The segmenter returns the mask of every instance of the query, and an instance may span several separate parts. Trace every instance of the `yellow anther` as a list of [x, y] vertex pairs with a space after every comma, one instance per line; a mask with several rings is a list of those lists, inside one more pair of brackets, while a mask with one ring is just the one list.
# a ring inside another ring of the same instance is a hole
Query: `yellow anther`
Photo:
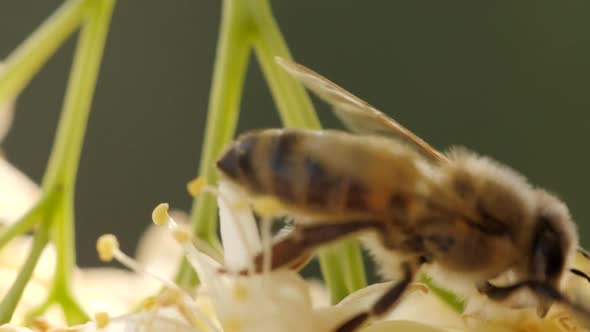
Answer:
[[186, 229], [181, 228], [177, 228], [172, 230], [172, 234], [175, 239], [178, 243], [183, 244], [189, 243], [192, 238], [191, 232]]
[[187, 183], [187, 190], [192, 197], [195, 197], [201, 193], [206, 184], [204, 179], [201, 177], [197, 177]]
[[169, 218], [170, 218], [168, 213], [169, 205], [168, 203], [161, 203], [153, 210], [152, 214], [152, 218], [153, 222], [157, 225], [164, 225], [168, 222]]
[[263, 216], [270, 216], [277, 215], [284, 210], [284, 206], [276, 199], [272, 197], [268, 196], [260, 196], [262, 197], [255, 198], [252, 203], [254, 210]]
[[51, 325], [44, 319], [39, 317], [35, 318], [34, 317], [30, 323], [34, 330], [38, 331], [43, 332], [49, 331], [51, 329]]
[[152, 296], [143, 300], [142, 304], [141, 305], [143, 309], [148, 310], [154, 309], [157, 306], [158, 302], [157, 297], [153, 296]]
[[236, 318], [231, 318], [226, 320], [222, 323], [223, 327], [223, 331], [228, 332], [238, 332], [242, 330], [242, 325], [240, 320]]
[[97, 242], [96, 247], [100, 260], [104, 262], [110, 262], [115, 254], [115, 253], [119, 248], [119, 244], [117, 238], [112, 234], [104, 234], [98, 238]]
[[242, 302], [248, 299], [249, 293], [249, 292], [248, 288], [243, 285], [237, 284], [233, 286], [232, 293], [234, 299], [239, 302]]
[[104, 328], [108, 325], [110, 321], [110, 317], [108, 313], [104, 312], [96, 312], [94, 316], [96, 324], [96, 325], [99, 329], [103, 329]]

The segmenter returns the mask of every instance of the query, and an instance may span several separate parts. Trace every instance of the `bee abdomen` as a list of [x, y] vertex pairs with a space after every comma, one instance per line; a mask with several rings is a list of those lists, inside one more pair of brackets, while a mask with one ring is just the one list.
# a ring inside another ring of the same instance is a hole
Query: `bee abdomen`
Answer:
[[292, 202], [296, 201], [297, 183], [297, 174], [299, 173], [298, 156], [295, 150], [301, 134], [293, 130], [266, 130], [249, 133], [241, 136], [217, 162], [218, 169], [231, 179], [255, 194], [273, 195], [283, 201]]
[[263, 190], [261, 181], [256, 173], [255, 156], [255, 152], [259, 143], [259, 136], [254, 133], [250, 134], [244, 135], [231, 146], [217, 162], [217, 167], [221, 172], [232, 180], [252, 191], [257, 192]]
[[341, 207], [343, 194], [342, 189], [347, 182], [343, 176], [336, 174], [316, 156], [305, 148], [311, 138], [304, 132], [296, 130], [284, 129], [282, 130], [268, 130], [250, 133], [239, 138], [217, 163], [218, 168], [231, 179], [256, 194], [272, 195], [285, 203], [305, 209], [328, 210]]

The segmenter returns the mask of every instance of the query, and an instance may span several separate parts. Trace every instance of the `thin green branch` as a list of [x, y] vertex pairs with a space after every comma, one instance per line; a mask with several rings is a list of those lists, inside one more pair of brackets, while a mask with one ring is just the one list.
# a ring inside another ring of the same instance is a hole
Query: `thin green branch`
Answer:
[[[238, 118], [240, 101], [250, 46], [253, 45], [285, 127], [321, 129], [320, 123], [310, 99], [301, 84], [291, 77], [275, 63], [275, 56], [291, 59], [287, 46], [276, 22], [273, 17], [269, 2], [265, 0], [225, 0], [223, 4], [222, 22], [207, 120], [204, 147], [201, 159], [199, 173], [209, 184], [217, 181], [214, 162], [228, 142], [232, 139]], [[365, 285], [364, 269], [358, 245], [353, 239], [345, 243], [336, 245], [331, 249], [321, 249], [320, 254], [320, 261], [326, 280], [335, 300]], [[216, 207], [214, 198], [208, 195], [195, 200], [191, 217], [195, 234], [218, 249]], [[196, 282], [196, 276], [185, 259], [175, 280], [183, 287], [193, 286]]]
[[53, 55], [56, 50], [73, 32], [79, 25], [83, 19], [86, 12], [88, 0], [71, 0], [66, 2], [51, 15], [31, 36], [9, 55], [5, 62], [6, 66], [0, 77], [0, 105], [10, 98], [19, 94], [46, 61]]
[[114, 0], [92, 0], [87, 20], [82, 27], [66, 92], [64, 104], [54, 144], [48, 166], [43, 179], [43, 188], [47, 189], [62, 184], [65, 192], [74, 187], [85, 132], [91, 104], [95, 88], [107, 34], [114, 4]]
[[345, 278], [341, 273], [344, 269], [341, 261], [339, 252], [336, 244], [329, 247], [326, 247], [319, 251], [319, 261], [320, 267], [324, 281], [330, 293], [330, 298], [332, 303], [337, 303], [349, 294]]
[[31, 276], [43, 248], [51, 237], [55, 244], [57, 253], [56, 270], [50, 294], [43, 305], [35, 311], [40, 313], [55, 301], [61, 305], [68, 324], [83, 323], [89, 319], [72, 296], [71, 289], [71, 276], [75, 266], [74, 227], [74, 199], [75, 183], [84, 136], [114, 4], [114, 0], [69, 0], [57, 11], [23, 44], [8, 58], [8, 66], [0, 78], [0, 100], [19, 93], [39, 69], [80, 23], [84, 20], [68, 84], [62, 113], [53, 148], [43, 181], [44, 198], [25, 216], [0, 236], [0, 247], [12, 238], [32, 228], [40, 217], [43, 217], [30, 255], [0, 308], [0, 320], [6, 323], [12, 315], [24, 288]]
[[48, 241], [48, 232], [49, 226], [47, 223], [43, 223], [35, 235], [32, 247], [30, 252], [16, 279], [0, 304], [0, 325], [9, 322], [23, 293], [24, 290], [32, 275], [36, 265]]
[[60, 191], [54, 189], [44, 194], [40, 200], [23, 216], [17, 221], [4, 229], [0, 235], [0, 249], [4, 247], [10, 240], [29, 231], [38, 223], [41, 216], [48, 207], [54, 205], [57, 197]]
[[[52, 232], [52, 238], [56, 245], [57, 254], [56, 273], [53, 286], [56, 293], [56, 301], [62, 305], [64, 312], [69, 323], [81, 323], [80, 318], [87, 318], [71, 301], [70, 291], [71, 275], [75, 266], [74, 201], [75, 181], [87, 123], [109, 26], [115, 1], [113, 0], [92, 1], [87, 21], [82, 27], [67, 88], [64, 105], [57, 135], [43, 183], [43, 189], [48, 190], [55, 187], [64, 187], [62, 200], [54, 212], [55, 223]], [[61, 298], [58, 294], [64, 294]]]
[[90, 318], [87, 315], [80, 304], [76, 300], [71, 292], [61, 294], [57, 292], [56, 297], [55, 295], [56, 300], [60, 305], [64, 314], [64, 316], [68, 325], [72, 326], [88, 322]]
[[[367, 283], [364, 264], [361, 251], [358, 244], [358, 241], [351, 239], [347, 239], [340, 243], [341, 248], [336, 249], [338, 250], [343, 249], [340, 253], [341, 265], [344, 272], [345, 272], [344, 277], [348, 292], [351, 293], [362, 288], [366, 287]], [[357, 271], [362, 271], [362, 273], [358, 273]]]
[[270, 3], [266, 0], [251, 0], [246, 2], [249, 6], [249, 10], [255, 24], [256, 32], [254, 41], [255, 51], [283, 123], [286, 127], [320, 129], [321, 125], [310, 99], [302, 85], [277, 64], [275, 60], [277, 56], [287, 59], [292, 59], [291, 55], [278, 25], [275, 20], [271, 10]]
[[[286, 127], [320, 129], [321, 127], [319, 120], [309, 97], [302, 85], [275, 63], [275, 56], [291, 59], [287, 45], [275, 20], [268, 0], [251, 0], [246, 2], [249, 7], [256, 29], [254, 42], [256, 53], [278, 109], [283, 123]], [[365, 270], [358, 241], [351, 239], [319, 250], [319, 258], [323, 276], [332, 296], [332, 302], [337, 302], [349, 293], [366, 286]]]
[[[233, 138], [238, 119], [240, 102], [242, 94], [244, 80], [249, 58], [250, 46], [250, 27], [240, 0], [229, 0], [223, 2], [223, 10], [211, 91], [210, 95], [203, 149], [200, 160], [199, 173], [208, 183], [216, 183], [217, 179], [214, 163], [228, 143]], [[191, 217], [194, 233], [215, 248], [220, 248], [217, 236], [217, 207], [215, 198], [210, 195], [203, 195], [194, 201]], [[183, 287], [190, 287], [196, 284], [197, 279], [188, 262], [184, 259], [176, 278], [177, 283]]]

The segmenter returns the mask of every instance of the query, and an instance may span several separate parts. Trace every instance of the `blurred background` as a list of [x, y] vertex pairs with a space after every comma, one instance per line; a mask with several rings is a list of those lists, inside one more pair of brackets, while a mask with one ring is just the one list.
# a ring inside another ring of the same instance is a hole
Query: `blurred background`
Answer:
[[[583, 244], [590, 246], [590, 205], [587, 200], [590, 183], [590, 23], [590, 2], [583, 0], [472, 1], [430, 0], [358, 1], [315, 0], [278, 1], [273, 1], [276, 17], [296, 59], [328, 77], [389, 114], [441, 150], [459, 144], [504, 162], [527, 175], [531, 181], [556, 193], [566, 201], [579, 226]], [[163, 201], [187, 211], [191, 203], [184, 184], [196, 175], [203, 133], [220, 13], [220, 0], [181, 0], [169, 1], [118, 1], [109, 35], [80, 168], [77, 193], [77, 242], [79, 263], [83, 266], [98, 265], [93, 243], [101, 233], [112, 232], [120, 237], [123, 249], [131, 253], [156, 204]], [[38, 183], [48, 158], [62, 102], [75, 39], [71, 40], [55, 55], [18, 100], [15, 123], [4, 145], [8, 158]], [[0, 58], [4, 58], [56, 8], [62, 1], [28, 1], [7, 2], [0, 13]], [[246, 81], [239, 130], [280, 126], [272, 100], [254, 58]], [[324, 106], [318, 104], [325, 127], [340, 127]]]

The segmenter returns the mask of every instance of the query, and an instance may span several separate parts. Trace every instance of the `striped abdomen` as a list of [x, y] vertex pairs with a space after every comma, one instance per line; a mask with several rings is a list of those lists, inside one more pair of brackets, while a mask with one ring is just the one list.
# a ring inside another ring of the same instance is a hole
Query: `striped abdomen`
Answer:
[[302, 210], [320, 213], [345, 213], [350, 212], [377, 213], [390, 209], [394, 204], [397, 209], [407, 198], [408, 190], [413, 190], [415, 182], [419, 176], [414, 164], [415, 153], [407, 148], [389, 140], [348, 134], [341, 132], [286, 129], [272, 129], [252, 132], [241, 136], [217, 162], [217, 167], [227, 178], [244, 187], [253, 194], [274, 196], [286, 205]]

